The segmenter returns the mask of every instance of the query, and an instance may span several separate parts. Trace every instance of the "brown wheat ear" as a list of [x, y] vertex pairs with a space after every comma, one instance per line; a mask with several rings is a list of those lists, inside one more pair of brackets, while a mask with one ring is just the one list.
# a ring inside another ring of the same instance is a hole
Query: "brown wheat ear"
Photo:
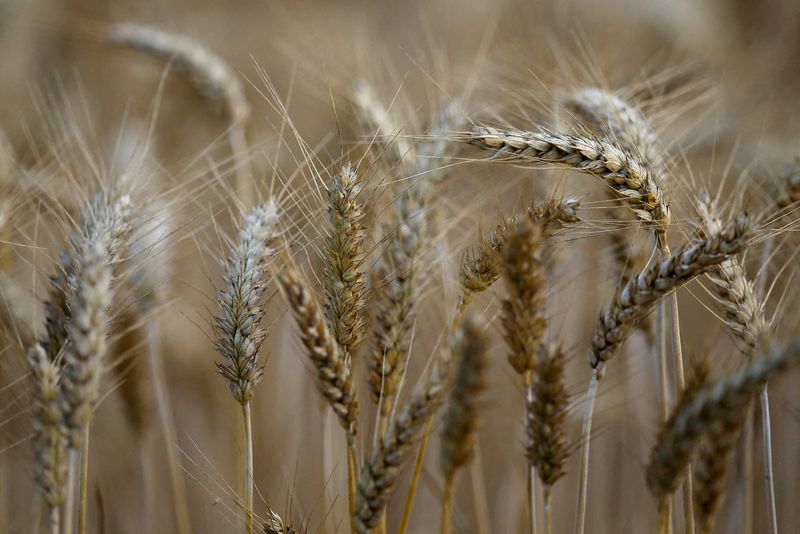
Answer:
[[800, 362], [800, 337], [773, 349], [763, 357], [753, 359], [747, 367], [731, 376], [704, 387], [685, 402], [681, 403], [659, 434], [646, 470], [646, 479], [648, 487], [655, 496], [661, 498], [674, 492], [680, 481], [680, 477], [690, 461], [701, 438], [708, 435], [714, 425], [727, 424], [736, 421], [741, 424], [744, 412], [762, 382], [772, 376], [782, 373]]
[[525, 374], [535, 369], [537, 351], [542, 342], [546, 328], [545, 309], [545, 292], [546, 288], [542, 258], [542, 227], [528, 220], [522, 220], [508, 237], [502, 252], [502, 268], [508, 296], [502, 303], [502, 325], [507, 346], [509, 362], [517, 373]]
[[353, 440], [357, 432], [359, 409], [350, 369], [335, 340], [329, 331], [321, 310], [308, 284], [302, 277], [288, 251], [284, 250], [281, 254], [281, 268], [278, 280], [291, 309], [307, 354], [316, 372], [316, 380], [317, 388], [336, 414], [342, 427], [347, 431], [349, 440]]
[[366, 232], [364, 207], [357, 198], [363, 186], [355, 170], [348, 164], [335, 176], [328, 192], [329, 205], [328, 214], [332, 229], [326, 240], [327, 250], [324, 285], [326, 294], [325, 311], [335, 339], [348, 358], [353, 356], [363, 336], [366, 323], [365, 315], [366, 297], [364, 263], [365, 251], [364, 244]]

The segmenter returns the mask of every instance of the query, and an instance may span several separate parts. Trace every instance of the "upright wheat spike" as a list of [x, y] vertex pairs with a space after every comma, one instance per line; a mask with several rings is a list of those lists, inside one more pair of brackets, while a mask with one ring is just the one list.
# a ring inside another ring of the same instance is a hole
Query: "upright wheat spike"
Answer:
[[259, 326], [264, 313], [261, 302], [266, 287], [268, 266], [275, 253], [278, 236], [276, 225], [277, 214], [274, 205], [267, 203], [258, 206], [248, 213], [239, 234], [236, 245], [232, 250], [225, 268], [225, 287], [218, 292], [218, 297], [221, 314], [215, 318], [215, 328], [219, 334], [214, 347], [225, 360], [216, 364], [218, 370], [229, 383], [231, 393], [242, 408], [245, 445], [245, 486], [244, 490], [245, 534], [252, 533], [253, 488], [253, 450], [250, 402], [255, 392], [255, 387], [263, 376], [263, 366], [259, 360], [259, 351], [268, 334]]
[[411, 143], [401, 135], [401, 128], [393, 119], [377, 95], [374, 87], [364, 80], [360, 80], [354, 86], [351, 94], [351, 98], [357, 118], [364, 132], [375, 137], [375, 141], [381, 144], [385, 149], [386, 154], [390, 156], [393, 163], [413, 160], [413, 151]]
[[526, 391], [526, 417], [525, 421], [526, 437], [526, 453], [528, 460], [543, 484], [544, 502], [545, 534], [552, 534], [553, 528], [551, 494], [553, 485], [565, 474], [564, 465], [568, 456], [565, 427], [569, 397], [564, 383], [566, 358], [565, 354], [555, 343], [538, 348], [537, 358], [532, 380]]
[[485, 388], [486, 344], [481, 331], [473, 320], [466, 319], [462, 328], [462, 340], [457, 350], [456, 359], [458, 363], [457, 375], [450, 393], [441, 433], [441, 441], [440, 466], [445, 479], [445, 489], [442, 501], [441, 534], [450, 533], [452, 503], [455, 477], [456, 471], [468, 463], [474, 454], [480, 397]]
[[363, 336], [366, 322], [365, 318], [366, 294], [364, 264], [366, 227], [364, 221], [364, 207], [357, 198], [363, 186], [355, 170], [349, 165], [345, 165], [335, 177], [328, 191], [329, 204], [328, 213], [332, 229], [326, 240], [327, 250], [324, 285], [326, 294], [325, 311], [335, 339], [347, 358], [352, 357]]
[[185, 74], [200, 93], [218, 110], [224, 114], [228, 122], [228, 138], [236, 164], [237, 192], [245, 203], [249, 202], [251, 173], [247, 156], [248, 148], [244, 127], [250, 115], [250, 106], [246, 98], [242, 84], [236, 72], [219, 56], [205, 48], [199, 41], [177, 33], [169, 32], [137, 23], [128, 22], [112, 25], [106, 33], [105, 38], [110, 43], [128, 47], [169, 62], [178, 70]]
[[67, 450], [66, 429], [64, 425], [62, 408], [59, 402], [59, 388], [61, 371], [59, 365], [49, 359], [46, 352], [38, 343], [28, 350], [28, 361], [31, 374], [32, 400], [32, 418], [34, 433], [32, 440], [35, 457], [35, 476], [36, 482], [48, 505], [51, 534], [58, 534], [60, 530], [60, 507], [64, 499], [66, 478]]

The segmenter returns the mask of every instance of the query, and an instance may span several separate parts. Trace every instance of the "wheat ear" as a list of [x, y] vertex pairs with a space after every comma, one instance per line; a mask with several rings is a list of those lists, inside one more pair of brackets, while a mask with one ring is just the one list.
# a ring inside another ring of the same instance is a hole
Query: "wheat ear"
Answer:
[[250, 201], [250, 183], [252, 179], [250, 165], [247, 159], [248, 148], [244, 127], [250, 115], [250, 106], [245, 95], [243, 86], [236, 72], [218, 55], [210, 51], [198, 41], [187, 36], [132, 22], [126, 22], [110, 26], [104, 38], [110, 43], [131, 48], [169, 62], [178, 70], [187, 76], [198, 92], [202, 95], [218, 110], [222, 111], [228, 122], [228, 138], [236, 164], [237, 192], [245, 203]]
[[554, 484], [565, 474], [564, 465], [568, 456], [568, 450], [566, 438], [566, 421], [569, 398], [564, 382], [565, 374], [566, 355], [556, 344], [550, 344], [538, 348], [536, 364], [531, 382], [526, 391], [526, 454], [531, 467], [535, 468], [537, 474], [543, 485], [544, 503], [545, 533], [552, 534], [553, 530], [551, 491]]
[[492, 152], [492, 159], [503, 161], [543, 165], [558, 165], [598, 177], [620, 197], [637, 217], [654, 225], [658, 234], [665, 233], [670, 222], [670, 209], [652, 167], [634, 155], [614, 144], [584, 136], [503, 130], [487, 127], [478, 127], [464, 138], [469, 143]]
[[263, 376], [263, 367], [259, 360], [260, 347], [268, 334], [259, 326], [264, 313], [261, 302], [267, 281], [268, 262], [273, 258], [278, 237], [276, 226], [276, 209], [271, 203], [258, 206], [248, 213], [238, 235], [236, 246], [231, 251], [225, 269], [224, 288], [218, 291], [218, 298], [221, 314], [214, 319], [218, 336], [214, 346], [224, 360], [216, 364], [218, 370], [228, 382], [231, 393], [242, 409], [245, 445], [244, 530], [246, 534], [252, 532], [253, 488], [253, 451], [250, 401], [254, 395], [256, 386]]
[[441, 534], [450, 533], [452, 503], [455, 475], [457, 470], [465, 465], [472, 459], [475, 449], [479, 402], [485, 386], [486, 350], [486, 343], [480, 330], [474, 320], [466, 319], [462, 328], [463, 339], [456, 357], [458, 369], [449, 397], [448, 405], [443, 417], [443, 425], [441, 433], [441, 441], [440, 466], [445, 479], [445, 491], [442, 501]]
[[365, 253], [364, 242], [366, 234], [364, 206], [357, 198], [363, 186], [355, 170], [349, 165], [345, 165], [335, 177], [328, 191], [328, 212], [331, 229], [330, 235], [326, 238], [327, 250], [324, 285], [326, 294], [325, 311], [335, 339], [347, 358], [352, 357], [363, 336], [366, 322], [365, 315], [366, 300], [364, 263]]
[[64, 425], [62, 408], [59, 402], [59, 391], [61, 370], [58, 364], [50, 360], [45, 350], [37, 343], [28, 350], [28, 361], [31, 374], [32, 400], [32, 417], [34, 432], [32, 440], [35, 458], [35, 480], [48, 505], [51, 533], [58, 534], [60, 527], [60, 507], [64, 499], [66, 478], [67, 444], [66, 436], [67, 430]]
[[423, 437], [424, 431], [441, 404], [447, 389], [448, 377], [452, 359], [451, 348], [445, 347], [436, 355], [426, 378], [415, 390], [407, 403], [398, 409], [378, 445], [374, 448], [369, 460], [362, 469], [357, 493], [355, 519], [356, 530], [361, 534], [365, 533], [378, 524], [399, 477], [403, 466], [411, 455], [415, 446]]
[[762, 382], [772, 376], [783, 372], [800, 362], [800, 339], [794, 339], [788, 343], [775, 347], [762, 357], [753, 359], [747, 367], [728, 378], [720, 380], [700, 390], [688, 401], [679, 405], [658, 437], [646, 470], [646, 479], [649, 490], [658, 498], [674, 491], [686, 466], [691, 459], [700, 439], [710, 431], [712, 425], [722, 423], [728, 418], [741, 420], [744, 411]]

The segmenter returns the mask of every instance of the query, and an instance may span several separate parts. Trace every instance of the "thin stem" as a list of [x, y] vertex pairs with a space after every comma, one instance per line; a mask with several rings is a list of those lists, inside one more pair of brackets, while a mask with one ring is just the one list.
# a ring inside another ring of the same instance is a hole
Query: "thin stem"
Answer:
[[777, 521], [777, 515], [774, 484], [773, 460], [771, 438], [771, 427], [769, 406], [768, 389], [767, 383], [763, 382], [759, 395], [763, 430], [763, 447], [765, 486], [768, 511], [769, 531], [772, 534], [777, 534], [778, 530]]
[[742, 494], [743, 503], [742, 530], [743, 534], [753, 534], [754, 496], [754, 487], [755, 485], [753, 481], [755, 468], [755, 430], [754, 426], [755, 420], [755, 415], [753, 406], [751, 403], [747, 410], [743, 435], [743, 444], [744, 448], [743, 455], [743, 473]]
[[536, 476], [535, 468], [532, 466], [528, 466], [527, 473], [527, 501], [529, 512], [528, 516], [529, 522], [529, 532], [532, 534], [536, 534], [537, 531], [536, 496], [535, 486]]
[[426, 451], [432, 427], [433, 418], [429, 417], [426, 423], [423, 436], [418, 449], [410, 486], [407, 494], [400, 526], [398, 530], [398, 534], [405, 534], [408, 526], [416, 492], [419, 480], [422, 470]]
[[60, 526], [60, 512], [58, 507], [51, 507], [49, 514], [49, 522], [51, 534], [59, 534]]
[[543, 490], [544, 504], [544, 512], [545, 534], [553, 534], [552, 504], [552, 500], [551, 489], [549, 486], [545, 486]]
[[590, 455], [590, 442], [592, 421], [595, 401], [599, 384], [599, 372], [594, 368], [589, 384], [586, 395], [586, 404], [581, 436], [580, 476], [579, 480], [578, 505], [576, 516], [575, 534], [584, 534], [588, 492], [589, 463]]
[[153, 388], [156, 399], [158, 417], [163, 437], [168, 464], [172, 496], [172, 502], [175, 514], [176, 530], [178, 534], [191, 534], [191, 523], [188, 509], [185, 483], [181, 471], [180, 462], [176, 454], [177, 440], [175, 433], [175, 424], [170, 399], [166, 392], [164, 372], [160, 357], [160, 335], [158, 321], [154, 319], [147, 322], [146, 326], [148, 362], [153, 380]]
[[235, 185], [238, 197], [242, 204], [248, 209], [252, 207], [252, 193], [251, 189], [252, 175], [251, 169], [247, 154], [248, 152], [248, 146], [243, 125], [236, 123], [231, 123], [228, 128], [228, 137], [235, 166], [235, 177], [236, 181]]
[[671, 530], [671, 499], [669, 495], [660, 497], [659, 501], [658, 510], [658, 525], [657, 530], [658, 534], [670, 534]]
[[245, 525], [244, 530], [245, 534], [251, 534], [252, 530], [253, 514], [253, 450], [252, 429], [251, 414], [249, 402], [242, 405], [242, 409], [244, 425], [245, 456], [244, 461], [245, 476], [244, 495], [244, 499]]
[[76, 491], [78, 487], [80, 464], [80, 451], [76, 449], [69, 449], [68, 456], [68, 466], [67, 491], [63, 505], [64, 509], [63, 518], [63, 530], [62, 534], [72, 534], [74, 523], [76, 500]]
[[[657, 338], [660, 394], [660, 412], [662, 424], [666, 422], [669, 416], [670, 396], [668, 374], [667, 335], [669, 324], [667, 319], [666, 308], [668, 304], [667, 300], [662, 300], [657, 307]], [[666, 514], [665, 518], [660, 517], [660, 521], [666, 521], [667, 525], [671, 523], [671, 513], [672, 507], [670, 502], [670, 506], [665, 506], [660, 509], [660, 514]], [[663, 498], [669, 500], [669, 496]]]
[[441, 513], [440, 534], [450, 534], [452, 529], [451, 525], [452, 503], [453, 498], [454, 478], [455, 472], [451, 472], [447, 477], [445, 481], [444, 490], [442, 500]]
[[478, 534], [491, 534], [490, 519], [487, 496], [485, 491], [486, 487], [483, 470], [483, 466], [481, 450], [479, 440], [476, 438], [473, 458], [469, 465], [471, 484], [473, 504], [477, 529]]
[[79, 489], [80, 487], [79, 498], [78, 525], [78, 534], [86, 534], [87, 505], [88, 485], [89, 455], [89, 425], [86, 425], [83, 431], [83, 437], [81, 441], [80, 462], [81, 467], [80, 474]]
[[351, 534], [356, 534], [354, 519], [356, 510], [355, 504], [356, 484], [356, 474], [355, 445], [353, 436], [348, 435], [347, 444], [347, 456], [348, 478], [348, 508], [350, 521], [350, 528]]

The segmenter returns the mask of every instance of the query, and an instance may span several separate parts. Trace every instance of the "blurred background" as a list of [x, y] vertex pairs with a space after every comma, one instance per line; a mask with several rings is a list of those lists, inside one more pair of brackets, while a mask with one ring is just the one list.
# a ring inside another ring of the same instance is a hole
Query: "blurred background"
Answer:
[[[257, 195], [281, 194], [296, 219], [290, 232], [308, 250], [305, 271], [313, 281], [325, 210], [312, 172], [304, 165], [297, 133], [331, 173], [344, 159], [361, 157], [367, 141], [349, 104], [354, 83], [367, 79], [409, 134], [421, 132], [441, 104], [457, 98], [470, 121], [487, 120], [526, 129], [557, 125], [565, 116], [558, 103], [563, 92], [591, 85], [613, 90], [635, 102], [652, 123], [677, 172], [667, 188], [673, 199], [675, 243], [691, 232], [692, 207], [680, 200], [698, 183], [725, 189], [731, 211], [757, 203], [800, 147], [800, 3], [792, 0], [560, 1], [238, 1], [0, 0], [0, 134], [0, 177], [3, 181], [3, 314], [7, 316], [0, 367], [0, 532], [30, 532], [35, 511], [24, 346], [26, 332], [39, 332], [47, 278], [79, 204], [106, 176], [124, 171], [124, 162], [148, 140], [141, 203], [163, 218], [149, 217], [157, 297], [143, 313], [134, 294], [115, 307], [114, 364], [105, 372], [104, 397], [92, 425], [90, 532], [172, 532], [174, 528], [163, 442], [153, 417], [158, 408], [144, 361], [146, 323], [156, 322], [195, 533], [237, 530], [236, 490], [240, 474], [239, 410], [215, 370], [211, 321], [222, 256], [240, 213], [230, 186], [237, 167], [226, 138], [227, 123], [180, 73], [150, 55], [107, 42], [109, 27], [134, 21], [189, 36], [224, 59], [238, 75], [251, 109], [245, 131]], [[608, 243], [602, 239], [603, 197], [589, 179], [551, 170], [500, 169], [487, 176], [485, 165], [457, 165], [447, 174], [440, 191], [442, 230], [430, 259], [429, 280], [416, 330], [410, 374], [416, 378], [433, 350], [454, 303], [460, 254], [503, 214], [556, 191], [578, 197], [590, 208], [579, 240], [563, 239], [558, 244], [565, 266], [551, 283], [551, 334], [569, 349], [570, 438], [577, 449], [581, 396], [590, 371], [584, 359], [595, 319], [614, 294]], [[308, 532], [346, 532], [346, 492], [343, 465], [324, 470], [320, 399], [283, 300], [270, 286], [266, 373], [253, 402], [258, 513], [269, 507]], [[602, 387], [593, 439], [588, 533], [645, 532], [654, 526], [655, 502], [645, 488], [643, 471], [658, 425], [655, 368], [642, 339], [634, 338]], [[491, 361], [479, 442], [493, 532], [525, 532], [525, 496], [521, 388], [507, 363], [499, 325], [492, 325]], [[771, 388], [778, 514], [783, 533], [800, 530], [800, 511], [794, 504], [800, 485], [800, 394], [794, 373]], [[680, 292], [686, 354], [709, 354], [719, 376], [741, 364], [732, 342], [707, 306], [701, 285]], [[441, 488], [436, 441], [429, 450], [410, 531], [436, 532]], [[554, 493], [557, 532], [571, 529], [577, 480], [577, 454]], [[742, 531], [741, 465], [736, 466], [717, 531]], [[782, 335], [792, 334], [798, 316], [779, 292], [793, 296], [791, 263], [771, 307]], [[472, 533], [472, 495], [466, 482], [458, 487], [455, 530]], [[498, 295], [483, 295], [473, 310], [488, 321], [496, 317]], [[765, 525], [763, 491], [755, 491], [754, 525]], [[400, 497], [390, 505], [390, 532], [403, 506]], [[368, 175], [373, 184], [392, 179], [384, 169]], [[389, 201], [369, 207], [376, 219]], [[334, 431], [334, 451], [345, 447]], [[373, 410], [364, 394], [365, 419]]]

